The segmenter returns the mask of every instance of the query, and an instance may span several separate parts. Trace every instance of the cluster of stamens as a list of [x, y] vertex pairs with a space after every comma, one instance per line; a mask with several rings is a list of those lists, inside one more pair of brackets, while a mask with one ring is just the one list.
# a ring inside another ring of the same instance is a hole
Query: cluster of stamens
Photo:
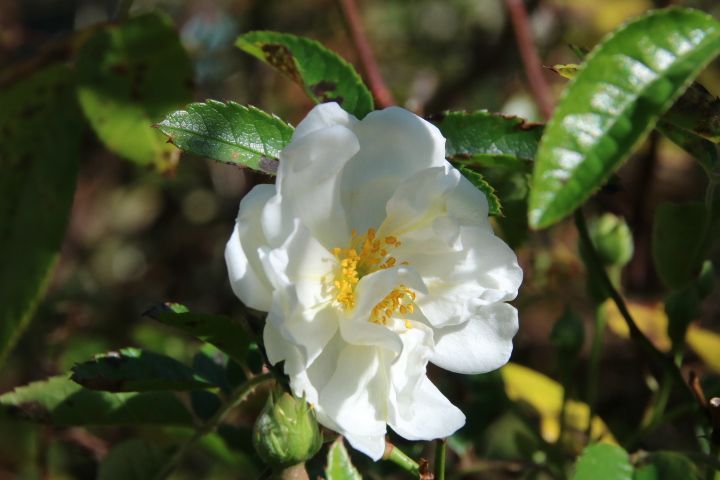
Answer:
[[[403, 316], [414, 313], [414, 302], [416, 298], [416, 294], [406, 286], [401, 284], [391, 292], [373, 308], [370, 319], [372, 323], [388, 325], [393, 315], [398, 312]], [[411, 322], [406, 319], [405, 324], [406, 328], [411, 328]]]
[[[377, 271], [393, 267], [397, 263], [397, 259], [389, 254], [389, 250], [400, 246], [401, 242], [393, 236], [378, 237], [375, 229], [370, 228], [365, 235], [358, 235], [356, 230], [352, 230], [350, 246], [346, 248], [334, 248], [333, 253], [339, 262], [339, 267], [333, 282], [336, 300], [344, 309], [349, 310], [355, 307], [355, 289], [360, 279], [364, 276]], [[412, 313], [412, 302], [415, 298], [413, 292], [401, 285], [392, 292], [373, 309], [371, 321], [384, 324], [394, 312], [398, 311], [402, 314]]]

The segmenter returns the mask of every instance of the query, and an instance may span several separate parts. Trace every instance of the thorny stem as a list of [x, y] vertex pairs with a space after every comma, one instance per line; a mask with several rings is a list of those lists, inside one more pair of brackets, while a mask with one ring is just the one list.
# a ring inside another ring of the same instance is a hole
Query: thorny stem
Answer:
[[193, 435], [184, 443], [180, 446], [155, 477], [155, 480], [164, 480], [172, 471], [194, 444], [204, 436], [215, 430], [223, 420], [229, 412], [241, 404], [254, 390], [259, 385], [274, 378], [271, 373], [263, 373], [251, 378], [241, 385], [232, 393], [224, 406], [211, 418], [197, 429]]
[[434, 480], [445, 480], [446, 456], [446, 451], [447, 439], [437, 439], [436, 442], [435, 458], [434, 473]]
[[394, 463], [406, 471], [416, 476], [419, 476], [419, 464], [417, 463], [409, 457], [398, 448], [389, 442], [386, 442], [385, 452], [384, 453], [382, 459], [390, 461]]
[[345, 19], [361, 64], [373, 95], [378, 105], [383, 108], [396, 104], [392, 94], [385, 83], [364, 30], [355, 0], [338, 0], [340, 8]]
[[679, 369], [671, 359], [658, 350], [654, 346], [638, 327], [627, 307], [624, 300], [612, 283], [600, 259], [590, 236], [582, 210], [578, 209], [575, 213], [575, 223], [580, 236], [580, 241], [587, 250], [588, 268], [596, 275], [621, 314], [630, 332], [630, 337], [642, 350], [648, 357], [672, 376], [673, 382], [686, 387], [682, 391], [690, 398], [692, 395]]
[[551, 92], [549, 87], [545, 79], [541, 63], [533, 41], [531, 28], [526, 7], [523, 0], [505, 0], [505, 4], [508, 11], [515, 35], [518, 49], [522, 59], [529, 86], [532, 93], [544, 118], [549, 119], [552, 113], [553, 107]]

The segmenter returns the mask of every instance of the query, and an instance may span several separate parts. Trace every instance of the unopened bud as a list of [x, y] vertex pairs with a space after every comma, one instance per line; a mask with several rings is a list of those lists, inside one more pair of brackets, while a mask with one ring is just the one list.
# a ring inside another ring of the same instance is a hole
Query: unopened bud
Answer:
[[602, 262], [607, 266], [623, 267], [632, 258], [633, 252], [633, 239], [630, 230], [625, 222], [622, 218], [611, 214], [607, 213], [590, 222], [589, 228], [591, 237]]
[[299, 399], [278, 389], [272, 391], [265, 406], [256, 421], [253, 431], [253, 444], [259, 456], [269, 465], [274, 468], [280, 468], [304, 462], [314, 456], [322, 446], [322, 439], [313, 408], [303, 399]]

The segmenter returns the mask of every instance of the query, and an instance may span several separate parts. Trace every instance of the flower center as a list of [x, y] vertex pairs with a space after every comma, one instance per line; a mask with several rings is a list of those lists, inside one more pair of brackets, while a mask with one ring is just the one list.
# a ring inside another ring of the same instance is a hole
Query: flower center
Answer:
[[[352, 230], [352, 236], [349, 248], [334, 248], [333, 253], [339, 262], [339, 267], [336, 272], [333, 282], [336, 301], [346, 310], [350, 310], [355, 307], [356, 298], [355, 288], [361, 278], [371, 273], [392, 267], [397, 263], [397, 259], [389, 254], [389, 251], [401, 245], [400, 241], [394, 236], [377, 237], [376, 230], [370, 227], [365, 235], [358, 235], [356, 230]], [[382, 324], [386, 324], [394, 313], [399, 312], [403, 314], [412, 313], [415, 293], [403, 285], [399, 285], [372, 309], [371, 322]]]

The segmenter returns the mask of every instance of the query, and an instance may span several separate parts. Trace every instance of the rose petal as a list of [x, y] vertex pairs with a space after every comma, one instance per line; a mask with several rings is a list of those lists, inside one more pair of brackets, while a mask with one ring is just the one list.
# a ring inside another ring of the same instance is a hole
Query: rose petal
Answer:
[[508, 361], [512, 352], [512, 340], [518, 329], [518, 317], [517, 310], [509, 304], [503, 303], [479, 307], [475, 313], [467, 322], [435, 330], [435, 349], [430, 361], [441, 368], [459, 373], [472, 374], [483, 373], [497, 369]]

